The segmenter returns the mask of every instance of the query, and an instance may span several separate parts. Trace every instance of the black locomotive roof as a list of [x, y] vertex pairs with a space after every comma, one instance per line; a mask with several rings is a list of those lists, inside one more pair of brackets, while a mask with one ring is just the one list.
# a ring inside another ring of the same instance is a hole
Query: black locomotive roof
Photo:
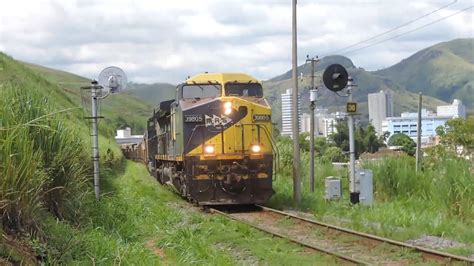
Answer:
[[171, 109], [171, 104], [175, 101], [173, 98], [172, 100], [162, 101], [159, 106], [161, 111], [165, 112], [166, 113], [170, 113]]

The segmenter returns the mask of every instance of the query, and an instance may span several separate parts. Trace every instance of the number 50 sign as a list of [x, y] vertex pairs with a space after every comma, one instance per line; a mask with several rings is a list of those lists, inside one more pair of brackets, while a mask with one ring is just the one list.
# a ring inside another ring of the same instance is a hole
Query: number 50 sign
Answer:
[[356, 113], [357, 111], [357, 103], [353, 102], [348, 102], [346, 108], [346, 112], [349, 113]]

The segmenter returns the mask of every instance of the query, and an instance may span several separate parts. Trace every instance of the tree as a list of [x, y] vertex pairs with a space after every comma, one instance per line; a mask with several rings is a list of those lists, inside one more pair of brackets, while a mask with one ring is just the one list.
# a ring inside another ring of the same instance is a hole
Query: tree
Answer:
[[448, 120], [446, 123], [446, 127], [440, 126], [436, 129], [436, 133], [440, 138], [442, 144], [446, 145], [450, 148], [457, 152], [461, 149], [463, 154], [467, 155], [474, 152], [474, 116], [471, 116], [466, 119], [459, 118], [455, 119]]
[[368, 152], [373, 153], [379, 150], [380, 147], [384, 146], [384, 143], [385, 135], [378, 137], [376, 135], [375, 127], [371, 124], [369, 124], [363, 141], [364, 141], [364, 145], [367, 149]]
[[336, 124], [336, 133], [331, 134], [330, 137], [336, 146], [340, 148], [344, 151], [349, 151], [349, 136], [347, 123], [343, 122], [340, 122]]
[[409, 155], [412, 156], [415, 154], [416, 150], [416, 144], [411, 138], [404, 134], [400, 133], [396, 133], [391, 136], [388, 141], [388, 146], [400, 146], [402, 151], [403, 151]]
[[[355, 127], [355, 155], [357, 159], [360, 154], [367, 151], [373, 153], [378, 151], [380, 147], [384, 145], [383, 142], [383, 138], [378, 138], [376, 135], [375, 129], [371, 124], [365, 129], [362, 127]], [[341, 122], [336, 125], [337, 132], [330, 136], [335, 145], [344, 151], [349, 152], [349, 139], [348, 126], [346, 122]]]
[[273, 136], [274, 138], [278, 138], [281, 134], [279, 129], [277, 128], [279, 127], [274, 126], [273, 129]]
[[317, 156], [322, 156], [325, 152], [327, 148], [331, 146], [331, 144], [327, 142], [327, 141], [325, 137], [316, 137], [315, 140], [315, 151]]

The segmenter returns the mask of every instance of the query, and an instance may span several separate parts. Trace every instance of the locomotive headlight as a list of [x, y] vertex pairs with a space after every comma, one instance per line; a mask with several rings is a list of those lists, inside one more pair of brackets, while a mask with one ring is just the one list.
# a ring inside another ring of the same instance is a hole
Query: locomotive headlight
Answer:
[[204, 148], [204, 152], [207, 154], [213, 154], [215, 153], [215, 149], [214, 145], [205, 145]]
[[225, 102], [224, 105], [224, 114], [226, 115], [230, 115], [232, 112], [232, 102]]
[[261, 150], [261, 146], [257, 144], [253, 144], [250, 149], [251, 149], [251, 152], [255, 153], [259, 153]]

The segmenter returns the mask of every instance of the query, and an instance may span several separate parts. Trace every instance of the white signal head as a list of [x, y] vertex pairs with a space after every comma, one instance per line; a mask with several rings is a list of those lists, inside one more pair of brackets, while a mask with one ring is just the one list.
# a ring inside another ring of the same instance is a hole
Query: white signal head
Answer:
[[117, 67], [113, 66], [110, 66], [101, 71], [98, 78], [98, 83], [103, 87], [108, 89], [110, 93], [116, 93], [121, 91], [125, 89], [127, 84], [127, 78], [125, 72], [121, 69]]

